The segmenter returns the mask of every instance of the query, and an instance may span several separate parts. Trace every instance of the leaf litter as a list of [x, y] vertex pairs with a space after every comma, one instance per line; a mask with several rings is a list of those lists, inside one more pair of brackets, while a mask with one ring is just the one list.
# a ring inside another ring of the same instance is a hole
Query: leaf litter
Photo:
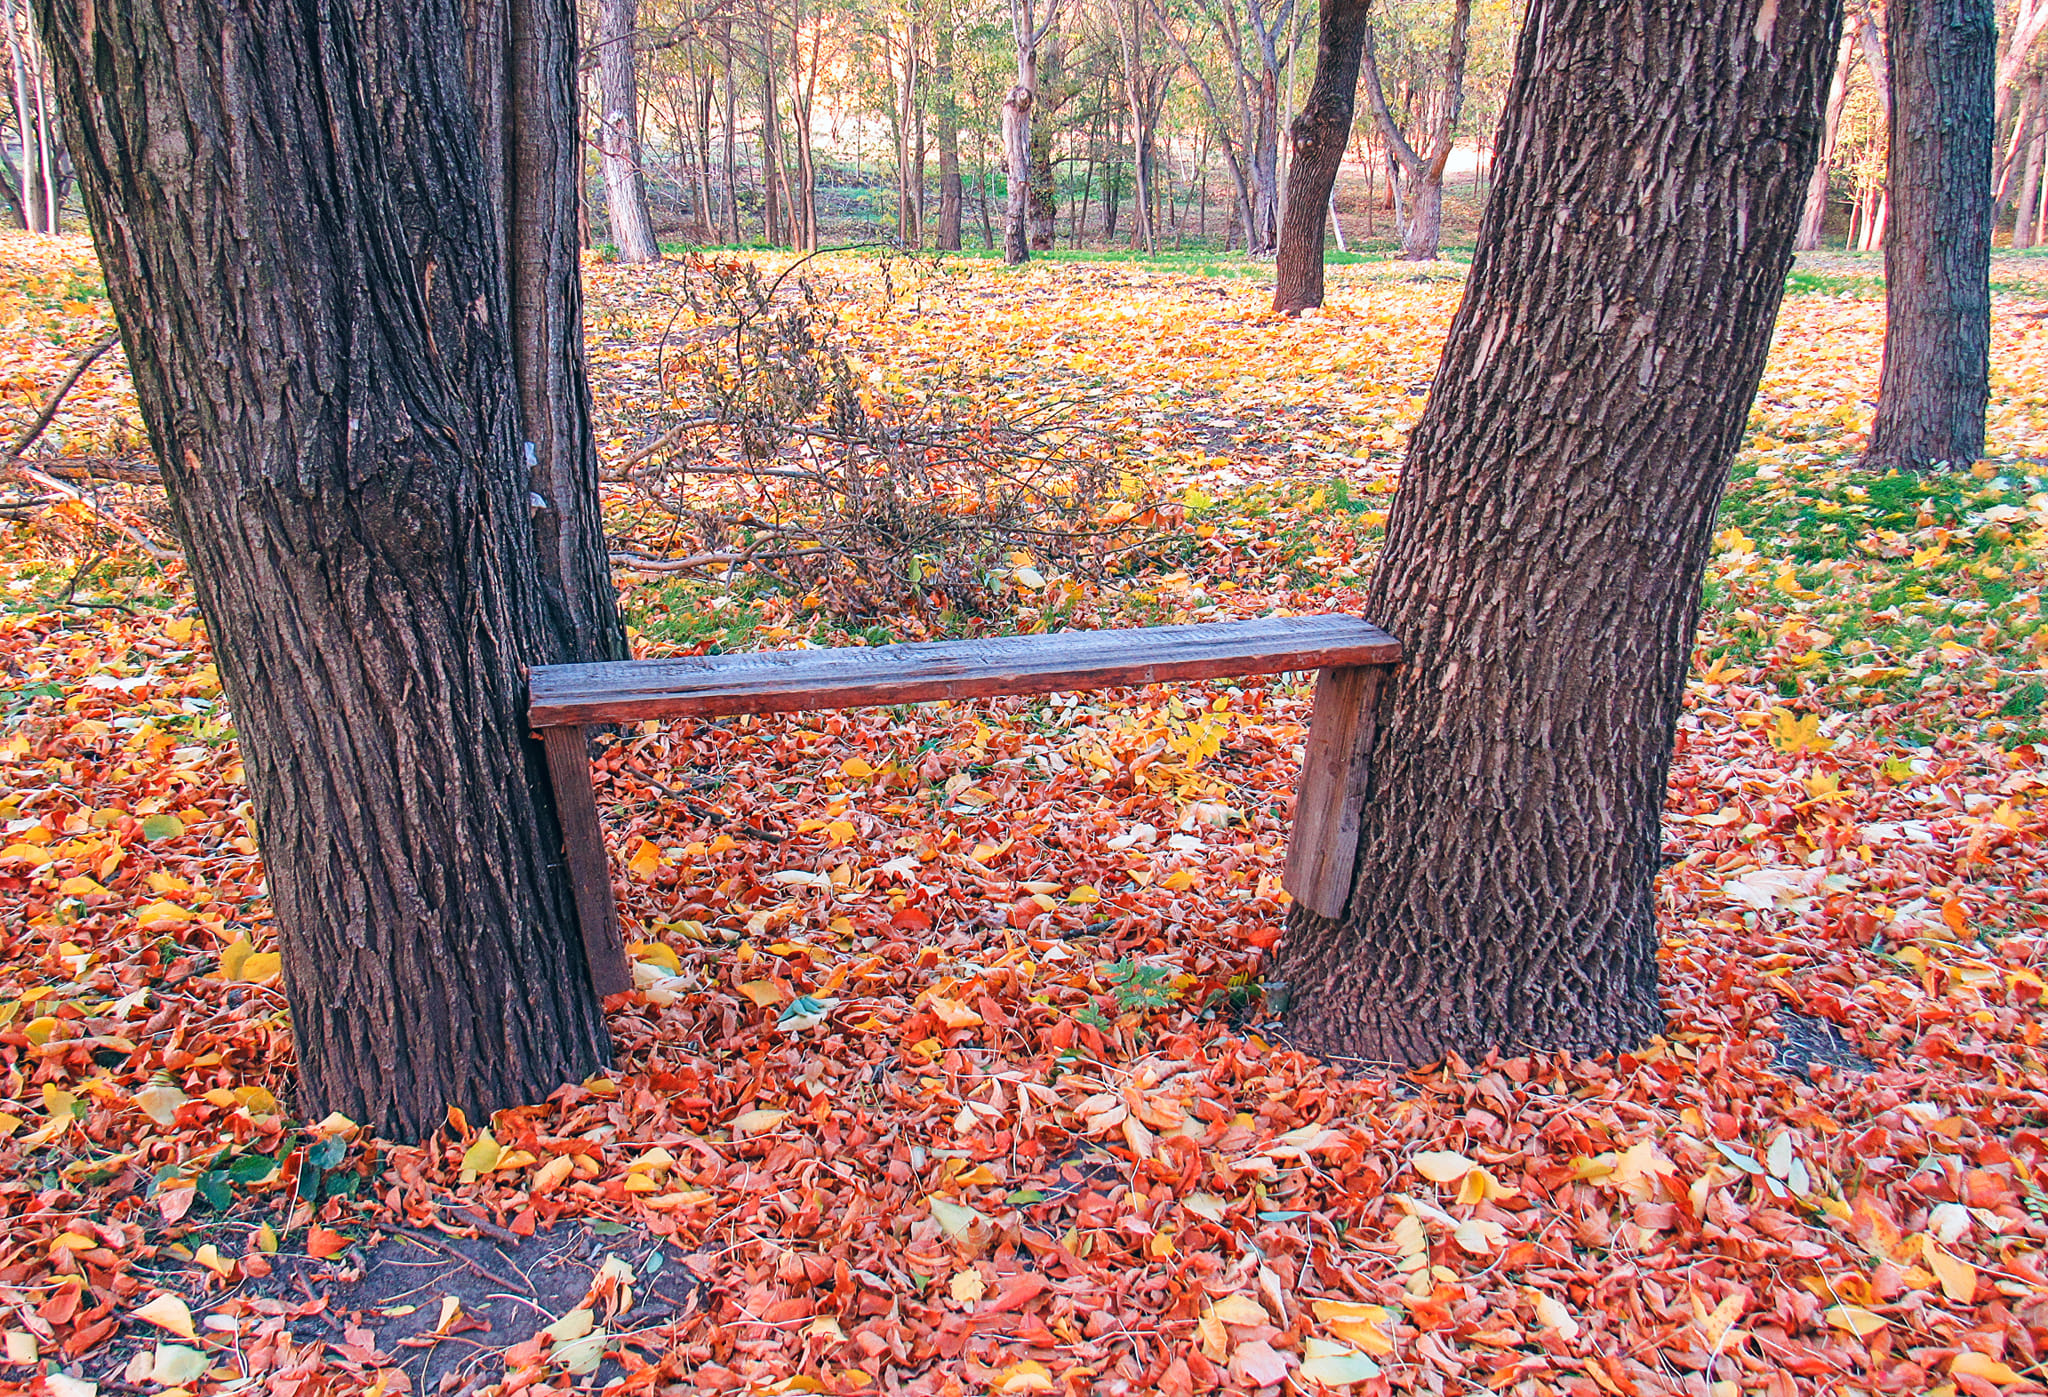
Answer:
[[[233, 730], [182, 575], [124, 553], [65, 595], [79, 561], [44, 532], [14, 538], [1, 617], [0, 1296], [6, 1379], [53, 1391], [646, 1391], [1003, 1393], [1261, 1391], [1600, 1393], [2015, 1392], [2040, 1388], [2048, 1326], [2040, 813], [2048, 440], [2039, 301], [1998, 298], [1991, 462], [1927, 482], [1856, 475], [1882, 324], [1873, 302], [1793, 296], [1724, 513], [1670, 789], [1660, 908], [1669, 1032], [1616, 1059], [1493, 1058], [1386, 1081], [1290, 1052], [1259, 967], [1285, 912], [1277, 881], [1310, 695], [1293, 679], [646, 727], [619, 734], [596, 762], [637, 980], [608, 1006], [619, 1069], [409, 1148], [293, 1112], [289, 1027]], [[877, 373], [981, 395], [1063, 393], [1132, 443], [1126, 466], [1173, 515], [1107, 586], [1025, 559], [991, 628], [1143, 623], [1354, 608], [1457, 288], [1341, 268], [1324, 315], [1290, 323], [1262, 314], [1256, 287], [1127, 269], [963, 267], [916, 305], [870, 297], [847, 261], [848, 314]], [[640, 652], [882, 639], [766, 578], [622, 577]], [[592, 266], [592, 356], [606, 452], [622, 454], [663, 389], [647, 358], [667, 271]], [[105, 323], [84, 244], [13, 238], [5, 261], [17, 338], [81, 345]], [[60, 458], [107, 451], [134, 411], [115, 355], [47, 447]], [[6, 401], [25, 418], [67, 358], [25, 346]], [[931, 611], [892, 620], [890, 635], [983, 624]]]

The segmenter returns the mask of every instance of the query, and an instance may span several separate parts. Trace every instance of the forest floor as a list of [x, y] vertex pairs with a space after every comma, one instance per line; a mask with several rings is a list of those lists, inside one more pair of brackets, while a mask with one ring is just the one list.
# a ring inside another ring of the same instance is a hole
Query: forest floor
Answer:
[[[1618, 1059], [1502, 1058], [1394, 1078], [1348, 1074], [1288, 1048], [1258, 970], [1285, 912], [1277, 883], [1309, 692], [1292, 679], [639, 728], [611, 740], [599, 778], [640, 988], [609, 1003], [617, 1069], [415, 1147], [294, 1112], [287, 1004], [233, 731], [181, 565], [146, 558], [80, 502], [8, 526], [0, 561], [0, 1385], [54, 1393], [643, 1390], [862, 1393], [1309, 1391], [1565, 1394], [2021, 1393], [2048, 1387], [2048, 1122], [2042, 744], [2048, 743], [2048, 258], [1999, 258], [1989, 461], [1929, 480], [1858, 474], [1882, 345], [1882, 291], [1867, 260], [1801, 265], [1723, 511], [1666, 813], [1664, 1035]], [[1207, 275], [1174, 261], [904, 266], [834, 256], [806, 268], [868, 410], [998, 426], [1054, 416], [1032, 441], [1095, 466], [1073, 493], [1114, 552], [1067, 546], [903, 560], [910, 583], [690, 559], [757, 543], [781, 496], [744, 475], [610, 484], [623, 600], [640, 654], [1356, 608], [1460, 285], [1460, 267], [1340, 266], [1322, 315], [1274, 319], [1261, 276]], [[589, 340], [603, 459], [613, 471], [695, 408], [708, 363], [684, 350], [689, 268], [590, 267]], [[21, 424], [109, 317], [84, 241], [0, 237], [0, 406]], [[147, 456], [118, 352], [88, 372], [38, 449], [38, 468]], [[164, 527], [151, 485], [95, 486], [98, 503], [141, 532]]]

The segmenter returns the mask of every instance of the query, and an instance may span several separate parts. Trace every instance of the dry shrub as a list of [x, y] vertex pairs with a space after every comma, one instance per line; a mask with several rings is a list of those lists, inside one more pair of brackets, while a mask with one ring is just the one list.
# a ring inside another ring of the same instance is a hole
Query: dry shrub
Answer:
[[[1117, 494], [1132, 488], [1117, 441], [1077, 421], [1069, 405], [1050, 401], [1019, 411], [994, 389], [936, 403], [858, 367], [829, 296], [796, 266], [771, 279], [753, 262], [693, 257], [661, 352], [660, 377], [671, 406], [619, 472], [661, 516], [658, 526], [636, 526], [635, 539], [660, 538], [670, 557], [624, 554], [615, 560], [643, 571], [752, 570], [808, 594], [838, 618], [858, 623], [889, 614], [942, 611], [981, 617], [1052, 578], [1098, 581], [1113, 557], [1137, 544], [1142, 506]], [[894, 305], [940, 293], [942, 278], [934, 262], [902, 257], [876, 260], [866, 293]]]

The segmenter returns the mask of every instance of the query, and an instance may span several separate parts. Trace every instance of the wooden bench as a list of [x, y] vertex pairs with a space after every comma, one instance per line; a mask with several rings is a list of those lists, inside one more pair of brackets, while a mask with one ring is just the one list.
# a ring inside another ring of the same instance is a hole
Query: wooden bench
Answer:
[[1378, 628], [1348, 615], [1322, 615], [1136, 629], [1045, 633], [985, 640], [783, 651], [540, 667], [530, 675], [530, 719], [545, 743], [585, 947], [597, 992], [608, 995], [631, 987], [592, 783], [585, 726], [665, 718], [721, 716], [981, 698], [1314, 670], [1320, 671], [1283, 884], [1295, 900], [1321, 915], [1337, 917], [1349, 898], [1377, 699], [1383, 678], [1402, 656], [1399, 642]]

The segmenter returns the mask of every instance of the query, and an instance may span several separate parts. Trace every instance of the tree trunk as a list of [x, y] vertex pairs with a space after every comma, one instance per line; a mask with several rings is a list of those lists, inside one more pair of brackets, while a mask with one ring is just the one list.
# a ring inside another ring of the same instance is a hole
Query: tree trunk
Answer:
[[1827, 212], [1832, 159], [1846, 102], [1849, 79], [1857, 54], [1857, 39], [1853, 30], [1846, 30], [1840, 43], [1827, 101], [1822, 149], [1810, 181], [1796, 245], [1802, 251], [1818, 250], [1822, 246]]
[[1891, 100], [1886, 223], [1887, 334], [1868, 467], [1878, 471], [1967, 466], [1982, 454], [1989, 389], [1991, 177], [1997, 18], [1990, 0], [1889, 0], [1885, 12]]
[[[2014, 248], [2028, 248], [2035, 245], [2036, 212], [2040, 202], [2044, 153], [2044, 146], [2048, 146], [2048, 134], [2036, 134], [2028, 144], [2022, 167], [2013, 238]], [[2038, 91], [2034, 100], [2039, 101]]]
[[1054, 132], [1048, 120], [1033, 120], [1030, 141], [1030, 174], [1028, 219], [1030, 243], [1033, 251], [1050, 251], [1056, 246], [1057, 192], [1055, 181]]
[[1255, 90], [1254, 123], [1249, 149], [1250, 189], [1247, 253], [1252, 256], [1273, 256], [1279, 240], [1279, 121], [1277, 73], [1271, 67], [1261, 67]]
[[1364, 613], [1402, 639], [1407, 659], [1380, 710], [1352, 895], [1336, 921], [1294, 909], [1273, 970], [1291, 989], [1290, 1029], [1299, 1047], [1373, 1062], [1420, 1066], [1452, 1053], [1601, 1052], [1632, 1046], [1660, 1029], [1652, 881], [1660, 867], [1660, 816], [1716, 509], [1763, 368], [1821, 125], [1821, 104], [1840, 24], [1841, 0], [1780, 0], [1772, 6], [1670, 5], [1665, 0], [1531, 0], [1501, 128], [1498, 162], [1466, 291], [1409, 455]]
[[1369, 22], [1370, 0], [1321, 0], [1315, 73], [1303, 109], [1290, 126], [1291, 151], [1286, 208], [1278, 244], [1274, 311], [1290, 315], [1324, 303], [1324, 251], [1325, 221], [1351, 133], [1365, 30]]
[[512, 368], [517, 381], [530, 495], [550, 613], [566, 652], [579, 661], [624, 659], [625, 646], [597, 494], [597, 442], [590, 427], [590, 390], [583, 366], [583, 126], [577, 107], [576, 14], [571, 0], [477, 0], [468, 54], [470, 91], [481, 139], [487, 196], [497, 208], [498, 269], [511, 318]]
[[634, 38], [637, 28], [638, 0], [599, 0], [597, 21], [599, 114], [597, 122], [611, 235], [621, 262], [642, 263], [661, 260], [647, 201], [638, 134], [638, 92], [634, 56]]
[[1031, 108], [1034, 94], [1031, 87], [1020, 81], [1007, 95], [1002, 106], [1002, 134], [1006, 161], [1007, 193], [1004, 232], [1004, 259], [1006, 264], [1017, 265], [1028, 260], [1030, 247], [1028, 225], [1030, 178]]
[[1404, 260], [1436, 261], [1440, 250], [1442, 223], [1442, 184], [1463, 103], [1463, 86], [1468, 47], [1471, 0], [1456, 0], [1444, 63], [1445, 90], [1441, 109], [1425, 154], [1404, 137], [1385, 97], [1370, 28], [1365, 33], [1362, 66], [1369, 97], [1388, 150], [1390, 186], [1398, 205]]
[[939, 213], [936, 243], [941, 250], [958, 251], [961, 247], [963, 188], [959, 156], [959, 109], [955, 86], [953, 17], [949, 14], [940, 17], [935, 38], [936, 144], [939, 168]]
[[[471, 62], [516, 84], [535, 55], [574, 59], [566, 7], [530, 3], [475, 25], [455, 0], [306, 8], [265, 0], [145, 0], [99, 9], [37, 0], [107, 285], [232, 709], [258, 820], [284, 959], [305, 1118], [338, 1111], [393, 1138], [419, 1139], [459, 1105], [477, 1122], [606, 1064], [610, 1048], [580, 940], [541, 748], [526, 735], [524, 667], [579, 657], [541, 578], [551, 562], [533, 524], [512, 304], [500, 239], [528, 248], [517, 210], [553, 210], [548, 248], [573, 236], [574, 205], [551, 186], [508, 211], [497, 209], [479, 103], [462, 77]], [[520, 98], [573, 106], [573, 65], [566, 60]], [[505, 168], [515, 180], [557, 168], [532, 154]]]

